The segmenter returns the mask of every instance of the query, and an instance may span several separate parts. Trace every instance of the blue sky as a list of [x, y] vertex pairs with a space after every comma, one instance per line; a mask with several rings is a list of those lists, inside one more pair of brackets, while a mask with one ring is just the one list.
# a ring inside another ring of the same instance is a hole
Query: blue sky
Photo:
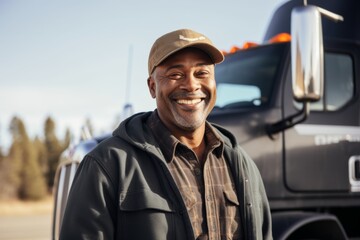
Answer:
[[[57, 129], [60, 134], [68, 127], [76, 137], [86, 118], [91, 120], [97, 133], [111, 131], [121, 115], [126, 99], [132, 104], [135, 112], [154, 110], [155, 102], [149, 95], [146, 83], [147, 75], [147, 57], [152, 44], [156, 38], [167, 32], [182, 28], [190, 28], [205, 34], [222, 50], [228, 50], [234, 45], [240, 46], [246, 41], [261, 42], [273, 11], [286, 0], [254, 0], [250, 1], [240, 0], [207, 1], [199, 0], [168, 1], [122, 0], [117, 1], [83, 0], [72, 1], [68, 0], [59, 1], [37, 0], [0, 0], [0, 146], [8, 146], [9, 140], [8, 127], [11, 119], [15, 114], [24, 120], [30, 136], [42, 136], [44, 122], [47, 116], [53, 117], [57, 125]], [[129, 79], [131, 84], [127, 85]]]

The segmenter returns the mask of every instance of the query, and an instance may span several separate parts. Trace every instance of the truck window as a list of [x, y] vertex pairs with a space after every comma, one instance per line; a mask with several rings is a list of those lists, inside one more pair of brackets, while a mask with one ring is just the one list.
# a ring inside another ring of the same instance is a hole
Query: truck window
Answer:
[[230, 104], [238, 102], [246, 103], [252, 100], [254, 105], [260, 105], [261, 103], [260, 99], [261, 97], [261, 93], [259, 87], [255, 86], [227, 83], [222, 83], [218, 85], [217, 90], [217, 95], [222, 97], [217, 97], [217, 106], [220, 107], [228, 106]]
[[278, 70], [284, 53], [287, 46], [286, 44], [271, 44], [246, 50], [242, 50], [232, 54], [226, 55], [224, 62], [216, 66], [216, 74], [215, 78], [217, 83], [217, 98], [216, 107], [223, 108], [259, 107], [269, 102]]
[[320, 111], [335, 111], [341, 108], [347, 104], [353, 98], [354, 94], [354, 76], [353, 61], [350, 55], [335, 53], [325, 53], [324, 66], [324, 97], [319, 101], [311, 104], [311, 110]]

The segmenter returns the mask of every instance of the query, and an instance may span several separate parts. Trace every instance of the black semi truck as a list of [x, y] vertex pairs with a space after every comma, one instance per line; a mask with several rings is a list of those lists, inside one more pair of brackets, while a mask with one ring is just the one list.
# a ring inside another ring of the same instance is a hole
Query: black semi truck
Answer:
[[[207, 120], [220, 124], [230, 130], [237, 138], [240, 144], [254, 160], [262, 175], [272, 211], [274, 239], [360, 239], [360, 0], [292, 0], [282, 5], [275, 11], [265, 35], [263, 44], [246, 43], [243, 47], [235, 47], [227, 54], [224, 62], [216, 67], [216, 78], [218, 91], [217, 104]], [[54, 210], [52, 238], [57, 240], [69, 189], [78, 165], [84, 155], [109, 135], [105, 135], [82, 141], [64, 152], [55, 178], [55, 206]]]

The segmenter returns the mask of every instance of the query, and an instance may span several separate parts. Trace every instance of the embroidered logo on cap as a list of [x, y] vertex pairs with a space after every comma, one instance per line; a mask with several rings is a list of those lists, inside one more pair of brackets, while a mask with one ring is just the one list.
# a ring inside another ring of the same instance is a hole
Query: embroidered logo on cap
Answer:
[[188, 41], [191, 42], [202, 40], [203, 40], [207, 39], [203, 36], [198, 37], [194, 38], [189, 38], [182, 36], [184, 35], [179, 35], [179, 39], [182, 40]]

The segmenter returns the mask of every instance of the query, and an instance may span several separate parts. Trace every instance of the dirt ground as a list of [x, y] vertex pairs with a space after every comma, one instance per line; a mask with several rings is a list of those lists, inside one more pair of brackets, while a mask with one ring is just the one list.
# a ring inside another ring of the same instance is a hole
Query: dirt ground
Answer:
[[48, 214], [52, 212], [53, 210], [53, 197], [49, 196], [44, 199], [39, 201], [30, 201], [8, 200], [1, 200], [0, 203], [0, 216], [22, 215], [44, 214]]

